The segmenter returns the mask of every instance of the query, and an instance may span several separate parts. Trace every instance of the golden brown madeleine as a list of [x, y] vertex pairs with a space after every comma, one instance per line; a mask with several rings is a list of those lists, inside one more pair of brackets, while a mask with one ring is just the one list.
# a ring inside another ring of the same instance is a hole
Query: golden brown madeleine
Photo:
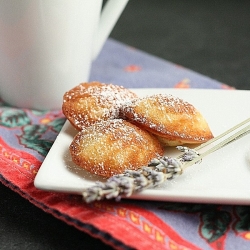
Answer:
[[69, 148], [73, 162], [77, 165], [90, 172], [101, 176], [108, 177], [113, 175], [123, 173], [126, 169], [135, 170], [146, 165], [153, 159], [163, 155], [163, 150], [161, 145], [155, 137], [149, 133], [128, 122], [121, 119], [115, 119], [113, 120], [109, 120], [96, 123], [91, 126], [85, 128], [76, 135]]
[[133, 100], [125, 105], [122, 110], [123, 114], [128, 120], [158, 136], [159, 139], [167, 145], [173, 146], [188, 143], [202, 143], [214, 137], [213, 136], [209, 127], [206, 121], [199, 111], [191, 104], [177, 97], [171, 95], [157, 94], [148, 97], [140, 98]]
[[84, 127], [92, 124], [99, 121], [104, 120], [119, 118], [120, 108], [123, 102], [129, 101], [137, 96], [136, 94], [129, 90], [121, 86], [110, 84], [106, 84], [98, 82], [92, 82], [88, 83], [83, 83], [75, 87], [64, 94], [63, 99], [62, 109], [65, 116], [76, 129], [80, 130]]

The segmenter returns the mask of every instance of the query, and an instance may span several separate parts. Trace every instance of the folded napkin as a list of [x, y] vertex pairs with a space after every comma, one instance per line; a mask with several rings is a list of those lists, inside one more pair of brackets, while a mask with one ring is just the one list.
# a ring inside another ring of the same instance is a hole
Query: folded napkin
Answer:
[[[250, 249], [250, 206], [224, 206], [209, 204], [190, 204], [167, 202], [124, 200], [117, 202], [111, 200], [85, 204], [80, 196], [69, 194], [42, 191], [35, 188], [33, 183], [35, 176], [61, 128], [65, 120], [61, 111], [39, 111], [24, 109], [18, 109], [1, 102], [0, 107], [0, 181], [7, 186], [38, 207], [67, 223], [74, 226], [80, 230], [100, 239], [117, 249], [236, 249]], [[100, 55], [93, 64], [91, 79], [121, 85], [125, 87], [199, 88], [231, 89], [226, 85], [182, 67], [137, 50], [109, 39]]]

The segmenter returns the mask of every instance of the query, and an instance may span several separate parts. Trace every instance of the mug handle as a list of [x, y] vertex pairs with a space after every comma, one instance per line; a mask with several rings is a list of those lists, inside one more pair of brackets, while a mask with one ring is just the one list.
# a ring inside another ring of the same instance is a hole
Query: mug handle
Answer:
[[96, 33], [95, 38], [92, 55], [92, 60], [93, 60], [97, 57], [103, 46], [108, 37], [116, 23], [122, 12], [127, 4], [129, 0], [108, 0], [103, 8], [100, 18], [99, 26]]

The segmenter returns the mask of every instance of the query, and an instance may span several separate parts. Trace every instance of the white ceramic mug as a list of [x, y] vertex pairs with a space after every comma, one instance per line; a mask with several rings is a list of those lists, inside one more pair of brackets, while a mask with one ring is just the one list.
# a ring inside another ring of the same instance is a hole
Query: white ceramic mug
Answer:
[[68, 90], [80, 83], [88, 80], [92, 61], [99, 52], [128, 1], [129, 0], [109, 0], [102, 9], [103, 0], [0, 0], [0, 94], [1, 98], [10, 104], [18, 107], [38, 109], [56, 109], [61, 108], [63, 94]]

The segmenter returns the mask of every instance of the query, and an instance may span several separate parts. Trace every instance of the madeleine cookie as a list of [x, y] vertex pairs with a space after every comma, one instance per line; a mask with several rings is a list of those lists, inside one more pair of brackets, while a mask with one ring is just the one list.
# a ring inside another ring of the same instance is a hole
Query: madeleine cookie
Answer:
[[140, 98], [133, 100], [124, 106], [122, 111], [124, 116], [130, 121], [156, 135], [159, 139], [162, 142], [166, 145], [173, 146], [184, 144], [202, 143], [214, 137], [213, 136], [209, 127], [206, 121], [199, 111], [191, 104], [171, 95], [157, 94], [148, 97]]
[[127, 170], [135, 170], [147, 165], [153, 158], [157, 158], [163, 155], [163, 150], [161, 145], [155, 137], [149, 133], [128, 122], [121, 119], [116, 119], [112, 120], [102, 121], [85, 128], [76, 135], [69, 148], [73, 162], [77, 165], [90, 172], [101, 176], [108, 177], [116, 174], [120, 174]]
[[119, 118], [120, 114], [120, 108], [123, 103], [131, 100], [136, 97], [136, 94], [129, 90], [121, 86], [110, 84], [106, 84], [98, 82], [92, 82], [88, 83], [83, 83], [75, 87], [64, 94], [63, 99], [62, 110], [64, 114], [69, 121], [75, 128], [79, 130], [96, 122], [104, 120]]

